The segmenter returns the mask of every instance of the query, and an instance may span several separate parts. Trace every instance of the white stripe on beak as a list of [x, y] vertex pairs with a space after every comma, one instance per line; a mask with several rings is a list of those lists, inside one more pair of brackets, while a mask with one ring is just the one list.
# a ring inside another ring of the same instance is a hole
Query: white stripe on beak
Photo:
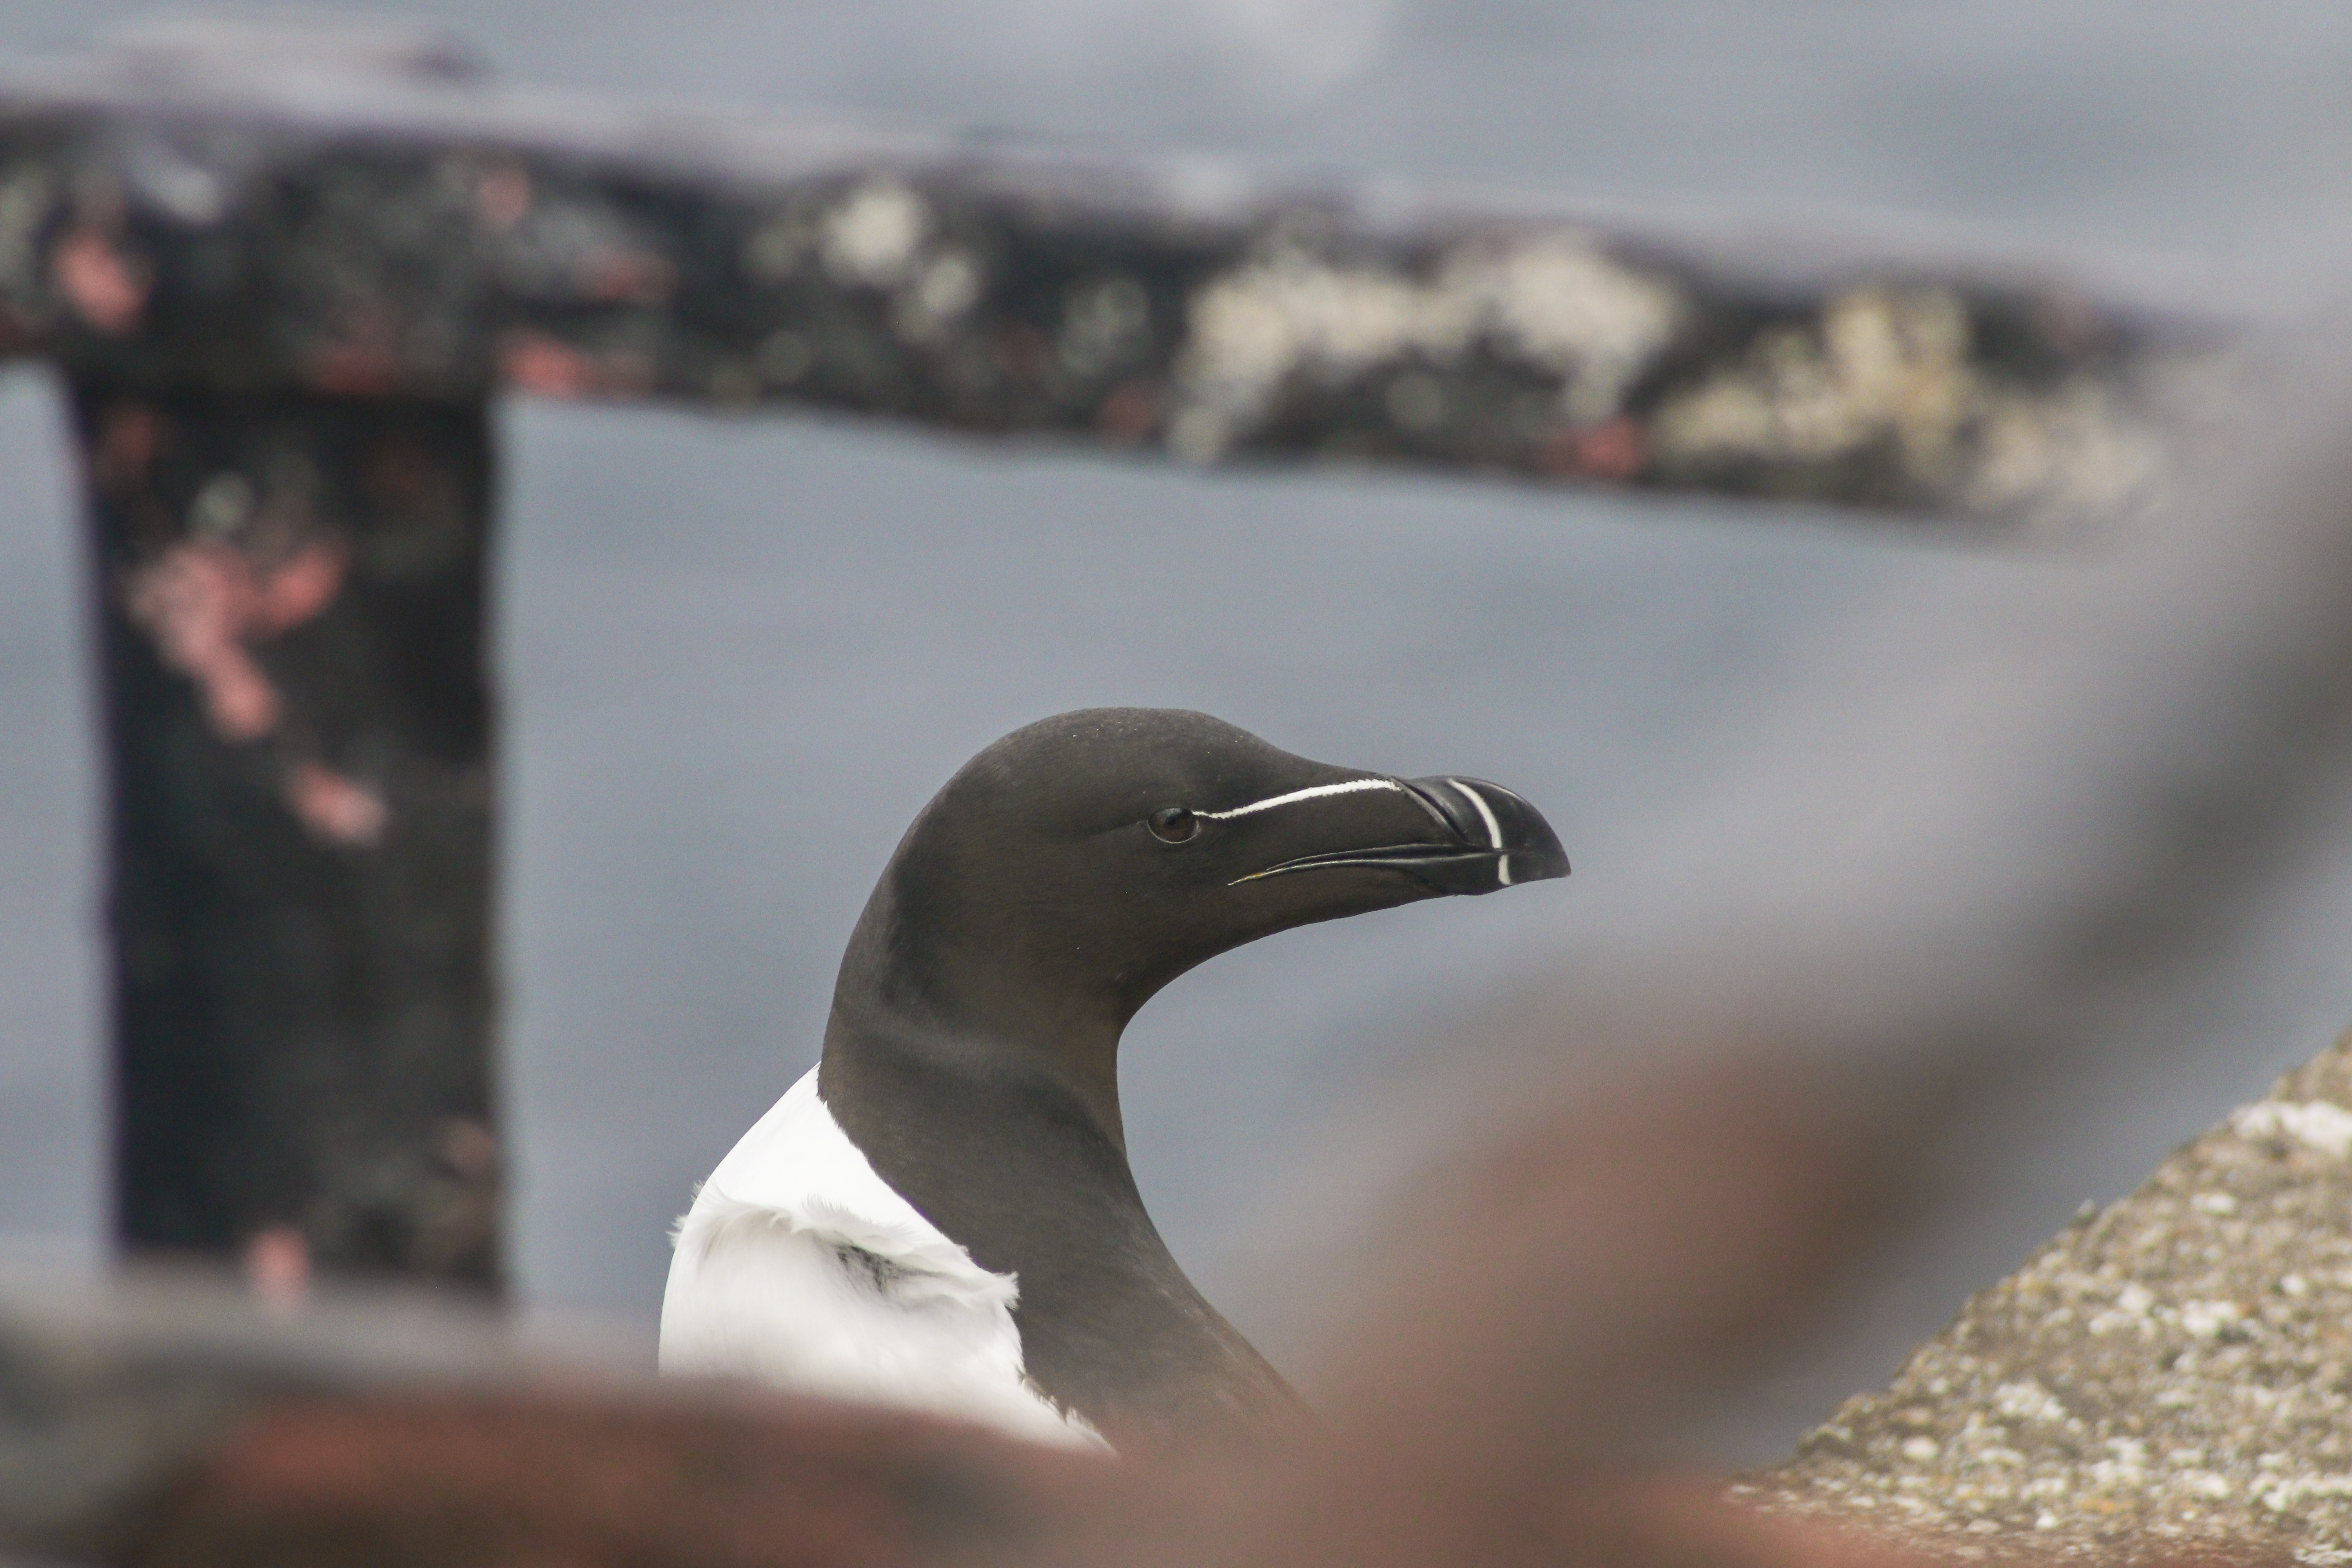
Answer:
[[1471, 800], [1486, 829], [1488, 839], [1488, 847], [1499, 850], [1503, 847], [1498, 822], [1488, 803], [1478, 791], [1460, 779], [1449, 778], [1447, 782]]
[[[1370, 790], [1402, 790], [1403, 786], [1392, 780], [1382, 778], [1367, 778], [1307, 787], [1222, 811], [1198, 811], [1194, 816], [1208, 820], [1232, 819], [1301, 801]], [[1489, 813], [1486, 818], [1491, 826], [1494, 820]]]
[[[1449, 778], [1447, 782], [1469, 799], [1476, 809], [1488, 838], [1488, 847], [1498, 851], [1503, 847], [1498, 822], [1488, 803], [1480, 792], [1463, 780]], [[1498, 887], [1509, 887], [1512, 881], [1508, 854], [1498, 855], [1496, 871]]]

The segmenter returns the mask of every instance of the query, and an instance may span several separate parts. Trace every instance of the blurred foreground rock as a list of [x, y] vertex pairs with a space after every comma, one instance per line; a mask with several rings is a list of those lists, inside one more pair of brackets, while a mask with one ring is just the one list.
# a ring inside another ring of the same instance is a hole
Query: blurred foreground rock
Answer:
[[1173, 1451], [1140, 1439], [1117, 1458], [1041, 1448], [929, 1416], [649, 1376], [616, 1347], [555, 1342], [476, 1300], [328, 1286], [258, 1297], [229, 1278], [134, 1268], [83, 1286], [0, 1277], [0, 1549], [131, 1568], [432, 1563], [436, 1568], [1422, 1568], [1432, 1563], [1894, 1568], [1905, 1559], [1874, 1547], [1851, 1553], [1802, 1521], [1767, 1520], [1722, 1505], [1714, 1480], [1663, 1474], [1643, 1461], [1646, 1433], [1817, 1301], [1825, 1280], [1887, 1216], [1887, 1117], [1843, 1133], [1814, 1097], [1739, 1068], [1718, 1068], [1570, 1105], [1479, 1146], [1419, 1215], [1428, 1242], [1368, 1289], [1375, 1308], [1339, 1347], [1327, 1422], [1251, 1444]]
[[1969, 1300], [1949, 1330], [1918, 1349], [1887, 1388], [1852, 1398], [1803, 1442], [1796, 1459], [1733, 1490], [1772, 1510], [1866, 1525], [1927, 1550], [2006, 1557], [2034, 1549], [2105, 1560], [2265, 1547], [2313, 1565], [2352, 1562], [2352, 1034], [2166, 1161], [2136, 1193], [2071, 1226], [2021, 1271]]
[[922, 1415], [651, 1378], [586, 1343], [556, 1345], [479, 1304], [379, 1290], [259, 1299], [228, 1279], [133, 1270], [80, 1290], [0, 1278], [0, 1549], [140, 1568], [433, 1563], [437, 1568], [1414, 1568], [1454, 1563], [1516, 1568], [1920, 1568], [1931, 1560], [2063, 1554], [2126, 1565], [2352, 1562], [2345, 1376], [2352, 1205], [2352, 1057], [2342, 1046], [2168, 1163], [2138, 1194], [2072, 1230], [2022, 1274], [1985, 1294], [1885, 1392], [1853, 1401], [1788, 1469], [1734, 1489], [1782, 1518], [1725, 1505], [1719, 1482], [1659, 1469], [1650, 1437], [1813, 1310], [1843, 1262], [1905, 1213], [1890, 1118], [1842, 1117], [1801, 1085], [1721, 1066], [1544, 1116], [1482, 1148], [1416, 1211], [1414, 1266], [1365, 1280], [1378, 1309], [1342, 1344], [1322, 1425], [1238, 1449], [1066, 1454]]
[[[61, 1563], [268, 1568], [274, 1564], [630, 1564], [630, 1568], [890, 1567], [1020, 1555], [1045, 1535], [1084, 1521], [1109, 1465], [918, 1415], [686, 1383], [657, 1385], [608, 1345], [542, 1342], [478, 1303], [419, 1292], [344, 1291], [270, 1305], [218, 1275], [141, 1268], [80, 1288], [0, 1273], [0, 1565]], [[1150, 1500], [1137, 1490], [1121, 1503], [1147, 1514]]]

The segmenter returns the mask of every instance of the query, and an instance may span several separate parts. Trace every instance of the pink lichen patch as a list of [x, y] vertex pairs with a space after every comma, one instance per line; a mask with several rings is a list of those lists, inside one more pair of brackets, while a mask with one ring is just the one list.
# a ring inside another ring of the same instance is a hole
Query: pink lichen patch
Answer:
[[531, 181], [527, 171], [516, 164], [501, 164], [486, 173], [476, 186], [474, 203], [476, 214], [486, 227], [500, 232], [515, 228], [528, 215], [532, 203]]
[[251, 616], [254, 588], [249, 563], [233, 548], [209, 542], [183, 542], [131, 575], [124, 597], [131, 618], [148, 631], [165, 667], [185, 673], [198, 686], [211, 727], [225, 740], [238, 743], [259, 739], [276, 727], [280, 713], [277, 691], [240, 640]]
[[389, 822], [389, 810], [382, 797], [360, 783], [318, 763], [306, 761], [289, 770], [283, 790], [289, 806], [313, 836], [326, 842], [352, 847], [372, 847], [379, 843]]
[[249, 640], [277, 636], [319, 614], [337, 595], [344, 578], [347, 557], [341, 546], [321, 542], [308, 544], [271, 569], [263, 572], [241, 551], [218, 541], [183, 541], [131, 574], [125, 592], [125, 607], [133, 621], [147, 630], [166, 667], [186, 675], [198, 686], [210, 724], [222, 738], [236, 743], [257, 740], [276, 728], [281, 714], [278, 693], [247, 649]]
[[310, 1253], [305, 1235], [294, 1226], [277, 1226], [257, 1233], [247, 1239], [241, 1254], [241, 1270], [251, 1291], [272, 1311], [288, 1314], [302, 1307], [311, 1275]]
[[667, 300], [675, 288], [676, 269], [667, 258], [648, 253], [609, 248], [593, 252], [586, 258], [580, 268], [583, 290], [592, 300], [616, 303], [657, 304]]
[[648, 379], [642, 366], [625, 360], [599, 360], [541, 333], [515, 331], [502, 339], [499, 358], [501, 379], [518, 389], [560, 398], [577, 398], [606, 394], [625, 394], [642, 390]]
[[1592, 426], [1563, 428], [1548, 440], [1538, 455], [1538, 464], [1545, 472], [1580, 478], [1622, 480], [1639, 474], [1647, 460], [1646, 440], [1641, 426], [1634, 419], [1621, 416]]
[[579, 397], [594, 389], [596, 370], [592, 361], [564, 345], [538, 333], [518, 332], [509, 334], [501, 345], [499, 359], [501, 378], [517, 388], [555, 397]]
[[341, 546], [320, 542], [305, 545], [268, 573], [257, 575], [251, 626], [265, 637], [274, 637], [317, 616], [334, 599], [342, 585], [348, 563], [347, 553]]
[[137, 325], [146, 298], [148, 283], [137, 264], [121, 255], [105, 234], [95, 228], [82, 226], [68, 234], [58, 243], [52, 256], [52, 270], [57, 285], [77, 315], [94, 331], [111, 335], [124, 334]]

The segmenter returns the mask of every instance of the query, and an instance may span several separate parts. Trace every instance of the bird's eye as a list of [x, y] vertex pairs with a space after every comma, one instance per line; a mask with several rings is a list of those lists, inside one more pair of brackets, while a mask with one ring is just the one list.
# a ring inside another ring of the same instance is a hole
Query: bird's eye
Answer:
[[1148, 828], [1155, 837], [1171, 844], [1182, 843], [1194, 837], [1200, 830], [1199, 817], [1188, 808], [1181, 805], [1171, 805], [1153, 811], [1147, 819]]

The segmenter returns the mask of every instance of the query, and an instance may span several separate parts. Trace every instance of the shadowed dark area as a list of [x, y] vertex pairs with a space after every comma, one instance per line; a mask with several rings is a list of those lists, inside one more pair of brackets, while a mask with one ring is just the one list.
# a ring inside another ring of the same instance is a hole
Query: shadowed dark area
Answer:
[[99, 542], [93, 568], [114, 751], [111, 895], [121, 1100], [115, 1145], [119, 1233], [134, 1247], [231, 1252], [262, 1233], [290, 1226], [320, 1265], [491, 1283], [497, 1276], [497, 1145], [490, 1129], [488, 922], [493, 773], [481, 629], [490, 461], [483, 420], [467, 408], [142, 395], [87, 386], [78, 405]]

